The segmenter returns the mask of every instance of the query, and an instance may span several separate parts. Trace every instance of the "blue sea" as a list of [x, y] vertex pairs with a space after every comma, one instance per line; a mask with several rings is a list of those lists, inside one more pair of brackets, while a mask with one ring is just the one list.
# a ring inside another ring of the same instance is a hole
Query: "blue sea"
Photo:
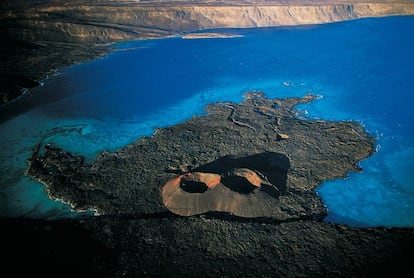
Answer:
[[189, 39], [171, 38], [128, 42], [117, 44], [113, 52], [101, 59], [59, 70], [57, 75], [45, 80], [43, 86], [31, 90], [23, 97], [5, 107], [0, 108], [0, 115], [3, 120], [0, 125], [0, 216], [44, 218], [49, 219], [74, 216], [68, 205], [49, 199], [43, 185], [25, 176], [27, 161], [34, 146], [40, 142], [53, 142], [66, 150], [85, 156], [91, 162], [99, 152], [106, 150], [112, 151], [133, 142], [142, 136], [152, 134], [155, 128], [170, 126], [188, 119], [194, 115], [203, 115], [205, 104], [221, 101], [241, 102], [243, 92], [262, 89], [269, 98], [301, 96], [311, 93], [321, 97], [315, 102], [297, 107], [305, 117], [332, 120], [356, 121], [364, 126], [368, 132], [377, 138], [376, 153], [359, 164], [364, 171], [350, 174], [345, 178], [324, 182], [317, 190], [329, 212], [326, 221], [359, 226], [414, 226], [414, 17], [388, 17], [311, 26], [217, 30], [221, 32], [237, 34], [243, 37], [222, 39]]

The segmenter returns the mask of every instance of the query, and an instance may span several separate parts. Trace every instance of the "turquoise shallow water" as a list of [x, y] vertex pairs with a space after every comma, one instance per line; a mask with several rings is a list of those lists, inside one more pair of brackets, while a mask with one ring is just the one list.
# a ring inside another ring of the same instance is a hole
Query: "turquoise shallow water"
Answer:
[[264, 91], [268, 97], [302, 96], [311, 93], [321, 96], [316, 102], [298, 107], [306, 117], [336, 120], [358, 121], [378, 139], [376, 154], [362, 162], [363, 172], [349, 174], [346, 179], [325, 182], [318, 188], [318, 192], [327, 206], [329, 214], [326, 220], [360, 226], [414, 226], [414, 178], [412, 172], [414, 164], [414, 112], [412, 105], [414, 98], [414, 51], [414, 17], [390, 17], [302, 27], [224, 30], [245, 36], [240, 38], [187, 40], [176, 38], [123, 43], [117, 45], [117, 50], [102, 59], [60, 70], [60, 74], [47, 80], [43, 86], [32, 90], [24, 97], [0, 111], [3, 121], [0, 125], [0, 143], [4, 146], [0, 152], [0, 215], [51, 218], [73, 216], [68, 206], [48, 199], [42, 185], [23, 176], [31, 150], [39, 141], [52, 142], [68, 150], [86, 156], [90, 161], [102, 150], [113, 150], [131, 143], [141, 136], [153, 134], [154, 128], [168, 126], [183, 121], [197, 114], [203, 114], [203, 107], [208, 103], [220, 101], [241, 101], [243, 92], [254, 89]]

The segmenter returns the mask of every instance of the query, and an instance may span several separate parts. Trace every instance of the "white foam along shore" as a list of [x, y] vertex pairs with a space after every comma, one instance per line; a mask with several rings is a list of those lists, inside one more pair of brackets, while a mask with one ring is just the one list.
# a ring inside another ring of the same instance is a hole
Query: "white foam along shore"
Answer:
[[225, 38], [235, 38], [244, 37], [243, 35], [224, 33], [206, 32], [201, 32], [203, 33], [189, 33], [181, 36], [181, 38], [186, 39], [206, 39]]

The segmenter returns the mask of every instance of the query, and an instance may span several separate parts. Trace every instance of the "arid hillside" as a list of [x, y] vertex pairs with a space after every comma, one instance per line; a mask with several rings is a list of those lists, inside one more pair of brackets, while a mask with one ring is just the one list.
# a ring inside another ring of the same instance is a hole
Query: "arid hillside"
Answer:
[[18, 97], [24, 90], [37, 85], [39, 80], [52, 73], [54, 69], [91, 59], [107, 53], [109, 43], [120, 41], [161, 37], [202, 29], [233, 27], [241, 28], [252, 27], [285, 26], [334, 22], [360, 18], [396, 15], [414, 15], [414, 0], [373, 0], [369, 1], [321, 0], [276, 0], [214, 1], [167, 0], [156, 1], [100, 0], [96, 1], [86, 0], [65, 1], [61, 0], [46, 1], [42, 0], [31, 1], [27, 0], [7, 1], [0, 3], [0, 33], [2, 37], [0, 75], [2, 83], [0, 90], [0, 103], [6, 103]]
[[1, 27], [8, 37], [14, 39], [31, 41], [36, 40], [75, 42], [105, 43], [109, 42], [162, 36], [174, 34], [179, 32], [222, 27], [257, 27], [325, 23], [367, 17], [414, 14], [414, 1], [281, 1], [131, 1], [56, 1], [39, 1], [38, 5], [28, 5], [23, 8], [15, 5], [6, 7], [7, 11], [1, 17]]

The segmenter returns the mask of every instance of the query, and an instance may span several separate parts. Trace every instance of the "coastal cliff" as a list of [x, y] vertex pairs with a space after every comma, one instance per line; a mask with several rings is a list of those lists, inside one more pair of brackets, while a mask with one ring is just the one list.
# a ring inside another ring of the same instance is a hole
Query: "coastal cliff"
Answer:
[[414, 1], [375, 1], [354, 3], [350, 1], [289, 1], [285, 3], [280, 1], [244, 2], [227, 1], [221, 2], [215, 1], [209, 2], [199, 1], [148, 1], [138, 2], [124, 1], [100, 2], [84, 0], [67, 3], [60, 1], [48, 1], [48, 3], [31, 6], [26, 9], [16, 9], [10, 8], [1, 18], [1, 27], [5, 29], [6, 35], [13, 39], [33, 41], [43, 40], [52, 41], [106, 43], [110, 42], [163, 36], [200, 29], [221, 28], [236, 28], [282, 26], [327, 23], [366, 17], [414, 14]]
[[2, 61], [0, 68], [0, 79], [2, 83], [0, 90], [0, 103], [6, 103], [20, 96], [24, 89], [39, 85], [39, 81], [49, 75], [52, 70], [98, 57], [108, 52], [110, 42], [162, 37], [198, 30], [214, 28], [236, 28], [282, 26], [328, 23], [367, 17], [374, 17], [396, 15], [414, 15], [414, 2], [409, 0], [333, 1], [320, 0], [266, 1], [190, 1], [184, 0], [162, 1], [100, 1], [80, 0], [67, 2], [62, 0], [42, 1], [5, 1], [0, 4], [0, 34], [5, 43], [0, 46]]

